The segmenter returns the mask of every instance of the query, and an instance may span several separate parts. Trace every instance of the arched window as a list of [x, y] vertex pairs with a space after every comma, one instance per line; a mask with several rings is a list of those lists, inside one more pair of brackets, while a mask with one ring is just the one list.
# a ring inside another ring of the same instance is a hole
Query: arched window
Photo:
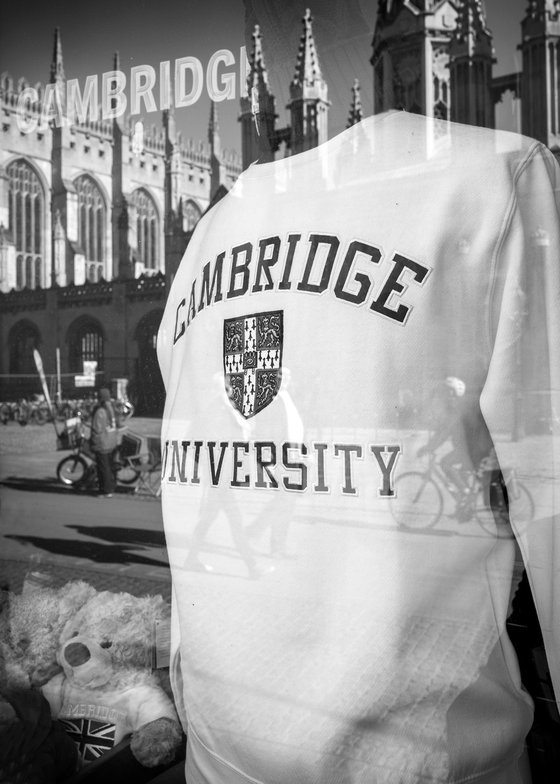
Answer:
[[74, 181], [78, 198], [78, 213], [79, 217], [78, 230], [78, 242], [85, 256], [86, 264], [86, 275], [89, 282], [96, 282], [105, 277], [105, 241], [106, 212], [104, 200], [98, 187], [92, 178], [86, 174]]
[[39, 178], [35, 172], [25, 160], [21, 159], [15, 161], [8, 166], [9, 196], [9, 226], [16, 250], [16, 287], [20, 289], [25, 287], [38, 288], [43, 285], [44, 249], [44, 237], [45, 233], [44, 220], [44, 194]]
[[22, 321], [15, 324], [10, 332], [9, 339], [9, 372], [12, 374], [36, 374], [36, 368], [33, 356], [33, 350], [39, 347], [40, 339], [40, 334], [38, 328], [32, 323], [28, 321]]
[[69, 332], [69, 362], [70, 372], [77, 373], [83, 373], [83, 361], [97, 361], [97, 371], [102, 371], [104, 364], [104, 338], [101, 326], [95, 319], [86, 317], [85, 319], [80, 319], [71, 326]]
[[151, 196], [143, 189], [139, 189], [132, 194], [132, 203], [136, 209], [137, 261], [141, 262], [147, 270], [157, 270], [159, 265], [158, 243], [159, 239], [159, 221], [155, 204]]
[[192, 200], [188, 200], [185, 204], [184, 210], [185, 226], [185, 231], [192, 231], [200, 219], [202, 214], [200, 209]]

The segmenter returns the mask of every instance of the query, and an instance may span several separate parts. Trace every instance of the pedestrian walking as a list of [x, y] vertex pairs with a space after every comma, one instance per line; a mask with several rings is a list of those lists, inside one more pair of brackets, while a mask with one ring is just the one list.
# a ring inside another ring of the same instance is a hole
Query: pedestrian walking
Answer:
[[113, 495], [116, 483], [112, 465], [113, 465], [112, 455], [117, 446], [117, 425], [115, 412], [111, 400], [110, 391], [106, 388], [100, 388], [98, 395], [98, 403], [93, 412], [91, 430], [91, 449], [95, 456], [97, 471], [100, 497], [109, 498]]

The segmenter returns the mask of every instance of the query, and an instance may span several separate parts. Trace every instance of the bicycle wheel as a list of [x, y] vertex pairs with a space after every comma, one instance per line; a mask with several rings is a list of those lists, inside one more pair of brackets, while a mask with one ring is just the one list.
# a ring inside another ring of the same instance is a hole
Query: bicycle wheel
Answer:
[[395, 482], [395, 495], [390, 504], [392, 514], [398, 525], [406, 529], [419, 530], [433, 527], [440, 519], [443, 509], [443, 500], [441, 492], [436, 483], [424, 473], [418, 472], [409, 472], [401, 475]]
[[31, 416], [32, 421], [36, 424], [41, 426], [45, 424], [48, 420], [50, 413], [49, 409], [47, 405], [39, 405], [32, 409]]
[[80, 455], [70, 455], [60, 461], [57, 467], [57, 478], [63, 484], [75, 487], [83, 483], [88, 473], [88, 464]]
[[18, 409], [16, 416], [16, 420], [20, 426], [27, 426], [30, 420], [30, 411], [26, 408], [22, 407]]
[[126, 485], [131, 485], [135, 483], [140, 475], [140, 471], [129, 463], [128, 461], [123, 459], [120, 452], [120, 444], [116, 449], [113, 454], [112, 462], [113, 472], [118, 483]]
[[514, 505], [516, 525], [519, 534], [524, 531], [534, 516], [534, 502], [528, 490], [523, 484], [516, 480], [512, 486], [507, 487], [496, 482], [492, 484], [492, 502], [488, 497], [488, 490], [483, 488], [476, 498], [475, 514], [477, 521], [486, 532], [497, 538], [514, 538], [514, 533], [510, 522], [509, 505], [511, 501]]
[[140, 474], [140, 472], [133, 467], [129, 465], [124, 464], [117, 460], [117, 461], [114, 465], [116, 478], [119, 483], [127, 485], [135, 484]]

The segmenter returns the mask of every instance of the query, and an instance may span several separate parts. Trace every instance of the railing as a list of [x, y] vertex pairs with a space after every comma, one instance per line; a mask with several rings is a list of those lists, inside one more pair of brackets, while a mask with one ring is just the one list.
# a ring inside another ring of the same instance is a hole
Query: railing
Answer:
[[96, 283], [87, 283], [77, 286], [72, 284], [58, 289], [57, 294], [58, 304], [60, 308], [81, 306], [85, 304], [92, 305], [108, 304], [112, 301], [113, 293], [113, 283], [106, 281], [100, 281]]
[[155, 300], [164, 300], [166, 297], [166, 278], [160, 271], [154, 275], [142, 275], [138, 278], [132, 279], [126, 281], [126, 298], [130, 301]]
[[48, 292], [56, 292], [57, 307], [62, 308], [78, 307], [86, 305], [98, 305], [112, 304], [115, 288], [124, 285], [127, 301], [134, 302], [148, 300], [164, 301], [167, 294], [167, 288], [166, 279], [162, 272], [151, 275], [141, 275], [140, 277], [123, 281], [110, 281], [88, 282], [82, 285], [70, 284], [66, 286], [50, 289], [34, 289], [26, 288], [5, 293], [0, 292], [0, 312], [9, 313], [46, 309]]
[[45, 289], [32, 289], [26, 288], [19, 290], [15, 290], [5, 293], [0, 293], [0, 310], [4, 312], [15, 312], [29, 310], [41, 310], [46, 308], [47, 298], [47, 294]]

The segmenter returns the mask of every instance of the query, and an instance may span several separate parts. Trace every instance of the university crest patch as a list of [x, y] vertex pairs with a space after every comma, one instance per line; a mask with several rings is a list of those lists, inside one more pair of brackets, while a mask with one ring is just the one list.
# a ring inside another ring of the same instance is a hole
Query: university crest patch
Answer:
[[279, 391], [281, 383], [282, 352], [283, 344], [283, 311], [273, 311], [242, 316], [224, 321], [224, 367], [226, 390], [233, 406], [247, 419], [253, 416], [270, 404]]

